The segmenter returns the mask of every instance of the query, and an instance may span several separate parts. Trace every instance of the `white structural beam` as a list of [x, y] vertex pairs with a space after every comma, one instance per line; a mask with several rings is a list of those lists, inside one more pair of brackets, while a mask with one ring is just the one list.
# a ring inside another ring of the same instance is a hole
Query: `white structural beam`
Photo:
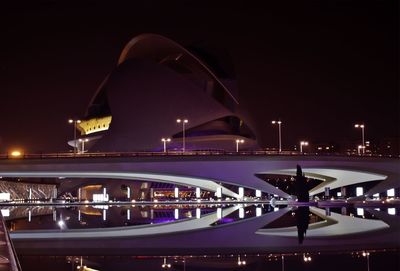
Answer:
[[[325, 187], [329, 187], [331, 190], [337, 188], [350, 185], [372, 181], [381, 180], [385, 180], [388, 176], [374, 173], [351, 170], [334, 169], [326, 168], [302, 168], [305, 177], [321, 180], [324, 182], [309, 191], [311, 197], [312, 196], [324, 192]], [[262, 174], [287, 175], [296, 176], [296, 169], [286, 169], [282, 170], [278, 170], [259, 173]]]
[[[166, 183], [170, 183], [178, 185], [194, 187], [198, 187], [204, 190], [216, 192], [222, 186], [214, 181], [201, 178], [167, 175], [160, 174], [142, 173], [120, 172], [92, 172], [86, 171], [78, 172], [74, 171], [68, 172], [61, 171], [57, 172], [41, 171], [5, 172], [1, 172], [2, 177], [20, 177], [43, 178], [57, 178], [61, 177], [68, 178], [95, 178], [116, 179], [137, 180], [161, 182]], [[238, 194], [224, 187], [222, 190], [223, 194], [230, 197], [239, 198]]]

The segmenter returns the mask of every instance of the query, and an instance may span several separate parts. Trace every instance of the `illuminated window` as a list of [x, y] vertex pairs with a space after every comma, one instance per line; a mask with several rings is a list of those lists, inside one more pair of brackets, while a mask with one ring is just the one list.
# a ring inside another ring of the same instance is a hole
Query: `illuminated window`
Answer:
[[393, 188], [388, 190], [387, 191], [387, 196], [390, 197], [394, 197], [395, 195], [395, 189]]

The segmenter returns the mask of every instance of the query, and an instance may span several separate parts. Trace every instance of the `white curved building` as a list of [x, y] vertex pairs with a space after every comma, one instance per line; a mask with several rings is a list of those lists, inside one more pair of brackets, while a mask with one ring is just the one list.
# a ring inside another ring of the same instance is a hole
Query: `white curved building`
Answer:
[[[176, 123], [176, 118], [183, 118], [188, 120], [185, 129], [186, 150], [192, 150], [213, 149], [234, 150], [236, 146], [236, 139], [242, 140], [241, 149], [250, 149], [257, 148], [257, 141], [251, 120], [244, 114], [239, 106], [238, 99], [209, 66], [188, 50], [168, 38], [154, 34], [143, 34], [134, 38], [125, 46], [118, 61], [118, 65], [103, 82], [92, 99], [87, 111], [85, 119], [78, 127], [84, 137], [89, 137], [89, 142], [85, 145], [93, 151], [131, 151], [158, 150], [162, 148], [161, 138], [168, 137], [172, 139], [167, 149], [181, 150], [183, 135], [182, 126]], [[71, 141], [69, 145], [73, 146], [75, 142]]]

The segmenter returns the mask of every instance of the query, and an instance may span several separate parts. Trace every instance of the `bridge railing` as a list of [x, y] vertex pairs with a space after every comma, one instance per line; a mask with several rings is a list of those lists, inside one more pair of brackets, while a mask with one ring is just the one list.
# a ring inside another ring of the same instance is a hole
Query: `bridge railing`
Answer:
[[98, 157], [102, 158], [125, 157], [154, 157], [177, 156], [333, 156], [333, 157], [337, 156], [344, 157], [342, 156], [355, 157], [374, 157], [395, 158], [399, 158], [399, 155], [366, 154], [362, 155], [347, 153], [301, 153], [297, 151], [282, 151], [282, 152], [266, 150], [244, 151], [234, 152], [236, 151], [208, 150], [203, 151], [184, 151], [150, 152], [146, 151], [140, 152], [95, 152], [75, 153], [71, 152], [49, 153], [27, 153], [16, 156], [9, 154], [0, 154], [0, 159], [4, 160], [7, 159], [43, 159], [66, 158], [94, 158]]

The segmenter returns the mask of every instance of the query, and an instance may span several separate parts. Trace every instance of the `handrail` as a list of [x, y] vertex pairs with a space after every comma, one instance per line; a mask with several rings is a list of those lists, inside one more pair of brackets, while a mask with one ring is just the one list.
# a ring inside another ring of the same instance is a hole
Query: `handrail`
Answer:
[[22, 271], [14, 246], [9, 235], [9, 233], [4, 221], [4, 219], [0, 211], [0, 218], [4, 232], [4, 236], [7, 247], [9, 264], [10, 264], [10, 271]]
[[145, 151], [139, 152], [97, 152], [75, 153], [71, 152], [59, 153], [41, 153], [37, 154], [33, 153], [28, 153], [17, 156], [13, 156], [9, 154], [0, 154], [0, 160], [15, 159], [43, 159], [66, 158], [94, 158], [99, 157], [103, 158], [122, 157], [154, 157], [187, 156], [282, 156], [286, 157], [287, 156], [316, 157], [321, 156], [344, 157], [375, 158], [400, 158], [400, 155], [367, 154], [361, 155], [349, 153], [302, 153], [295, 151], [281, 151], [283, 152], [265, 150], [245, 151], [234, 152], [236, 151], [210, 150], [203, 151], [184, 151], [186, 152], [178, 151], [156, 152]]

